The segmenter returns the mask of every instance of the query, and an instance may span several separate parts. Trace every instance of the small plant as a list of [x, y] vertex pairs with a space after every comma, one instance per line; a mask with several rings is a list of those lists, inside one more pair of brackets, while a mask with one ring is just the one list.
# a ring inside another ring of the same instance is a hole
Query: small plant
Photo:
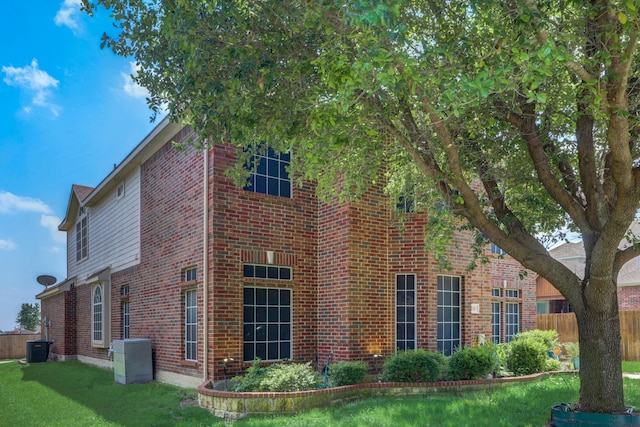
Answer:
[[580, 356], [580, 350], [579, 343], [577, 342], [567, 342], [562, 344], [567, 354], [570, 358], [576, 358]]
[[542, 342], [528, 338], [515, 340], [510, 343], [510, 351], [505, 361], [507, 369], [517, 376], [522, 375], [527, 375], [544, 371], [546, 361], [548, 358], [548, 351]]
[[370, 367], [366, 362], [360, 361], [343, 361], [330, 365], [328, 373], [329, 379], [332, 386], [341, 386], [361, 383], [365, 377]]
[[423, 349], [400, 351], [386, 359], [383, 368], [383, 381], [413, 382], [428, 382], [437, 381], [443, 378], [447, 368], [447, 360], [441, 353], [433, 351], [427, 351]]
[[544, 371], [547, 372], [558, 371], [562, 370], [562, 364], [559, 360], [551, 358], [547, 358], [545, 362], [545, 364]]
[[468, 380], [485, 378], [497, 368], [498, 362], [497, 355], [490, 346], [483, 345], [476, 347], [468, 347], [459, 349], [453, 353], [449, 360], [449, 369], [448, 378], [452, 380]]

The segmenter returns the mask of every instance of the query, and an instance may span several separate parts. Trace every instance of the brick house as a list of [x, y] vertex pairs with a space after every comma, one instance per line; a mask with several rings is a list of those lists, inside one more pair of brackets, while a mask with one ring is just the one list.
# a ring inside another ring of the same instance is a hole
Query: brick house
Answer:
[[113, 339], [151, 338], [155, 379], [185, 386], [197, 386], [207, 379], [222, 380], [224, 358], [230, 375], [243, 371], [257, 356], [266, 361], [286, 360], [313, 361], [322, 367], [330, 351], [334, 361], [359, 359], [374, 363], [374, 355], [387, 356], [398, 349], [423, 348], [450, 353], [455, 346], [470, 345], [480, 334], [497, 342], [508, 341], [515, 332], [535, 327], [535, 280], [532, 273], [521, 279], [521, 266], [494, 246], [485, 248], [491, 262], [468, 273], [471, 235], [459, 234], [451, 251], [452, 270], [442, 272], [424, 245], [425, 216], [410, 216], [401, 229], [395, 225], [393, 205], [380, 187], [374, 187], [358, 202], [323, 202], [316, 197], [313, 183], [294, 188], [285, 169], [290, 155], [273, 153], [255, 158], [261, 163], [247, 188], [239, 188], [223, 173], [235, 162], [237, 150], [221, 144], [205, 152], [191, 148], [179, 153], [171, 144], [191, 137], [189, 129], [164, 120], [95, 188], [73, 185], [61, 231], [67, 231], [67, 278], [39, 294], [43, 315], [51, 318], [52, 351], [60, 360], [75, 359], [105, 367], [113, 366], [109, 348]]
[[[628, 261], [621, 269], [618, 275], [617, 292], [619, 310], [640, 310], [640, 257]], [[536, 294], [537, 306], [536, 310], [538, 314], [557, 313], [564, 313], [573, 311], [569, 303], [552, 284], [539, 275], [536, 279]], [[584, 275], [585, 261], [585, 253], [582, 243], [573, 243], [567, 242], [548, 251], [552, 256], [574, 272], [580, 277]], [[633, 235], [640, 236], [640, 222], [636, 220], [632, 224], [628, 231]], [[626, 240], [621, 243], [621, 249], [628, 245]]]

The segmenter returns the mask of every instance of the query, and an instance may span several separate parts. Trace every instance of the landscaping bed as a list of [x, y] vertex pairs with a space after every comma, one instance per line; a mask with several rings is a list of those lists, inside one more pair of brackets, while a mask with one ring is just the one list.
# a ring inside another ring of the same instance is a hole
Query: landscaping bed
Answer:
[[237, 419], [248, 414], [283, 413], [293, 413], [315, 408], [376, 396], [399, 396], [485, 390], [517, 383], [536, 381], [551, 373], [537, 373], [531, 375], [490, 379], [458, 381], [444, 381], [424, 383], [382, 382], [365, 383], [313, 390], [290, 392], [239, 392], [215, 390], [211, 381], [206, 382], [198, 388], [198, 398], [200, 406], [207, 409], [215, 415], [227, 419]]

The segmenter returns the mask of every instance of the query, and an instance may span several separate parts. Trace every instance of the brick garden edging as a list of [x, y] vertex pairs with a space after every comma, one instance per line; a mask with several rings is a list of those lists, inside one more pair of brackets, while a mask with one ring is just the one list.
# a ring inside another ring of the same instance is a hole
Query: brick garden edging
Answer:
[[412, 383], [390, 382], [368, 383], [297, 392], [235, 392], [214, 390], [211, 381], [207, 381], [198, 388], [199, 398], [199, 405], [219, 417], [227, 419], [236, 419], [250, 413], [254, 414], [267, 413], [292, 413], [368, 397], [392, 395], [399, 396], [481, 390], [506, 386], [512, 384], [539, 380], [550, 373], [538, 373], [526, 376], [491, 379], [462, 381], [446, 381], [426, 383]]

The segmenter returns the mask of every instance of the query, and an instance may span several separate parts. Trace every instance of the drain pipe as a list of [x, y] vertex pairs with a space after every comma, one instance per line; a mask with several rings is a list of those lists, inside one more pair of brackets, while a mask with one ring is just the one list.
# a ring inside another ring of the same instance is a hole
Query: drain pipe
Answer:
[[204, 151], [203, 194], [203, 247], [203, 356], [204, 360], [203, 371], [203, 382], [208, 381], [208, 320], [209, 316], [208, 309], [209, 306], [208, 301], [209, 297], [208, 292], [208, 276], [209, 271], [208, 250], [209, 216], [208, 196], [209, 192], [209, 176], [208, 172], [209, 164], [209, 150], [205, 146]]

